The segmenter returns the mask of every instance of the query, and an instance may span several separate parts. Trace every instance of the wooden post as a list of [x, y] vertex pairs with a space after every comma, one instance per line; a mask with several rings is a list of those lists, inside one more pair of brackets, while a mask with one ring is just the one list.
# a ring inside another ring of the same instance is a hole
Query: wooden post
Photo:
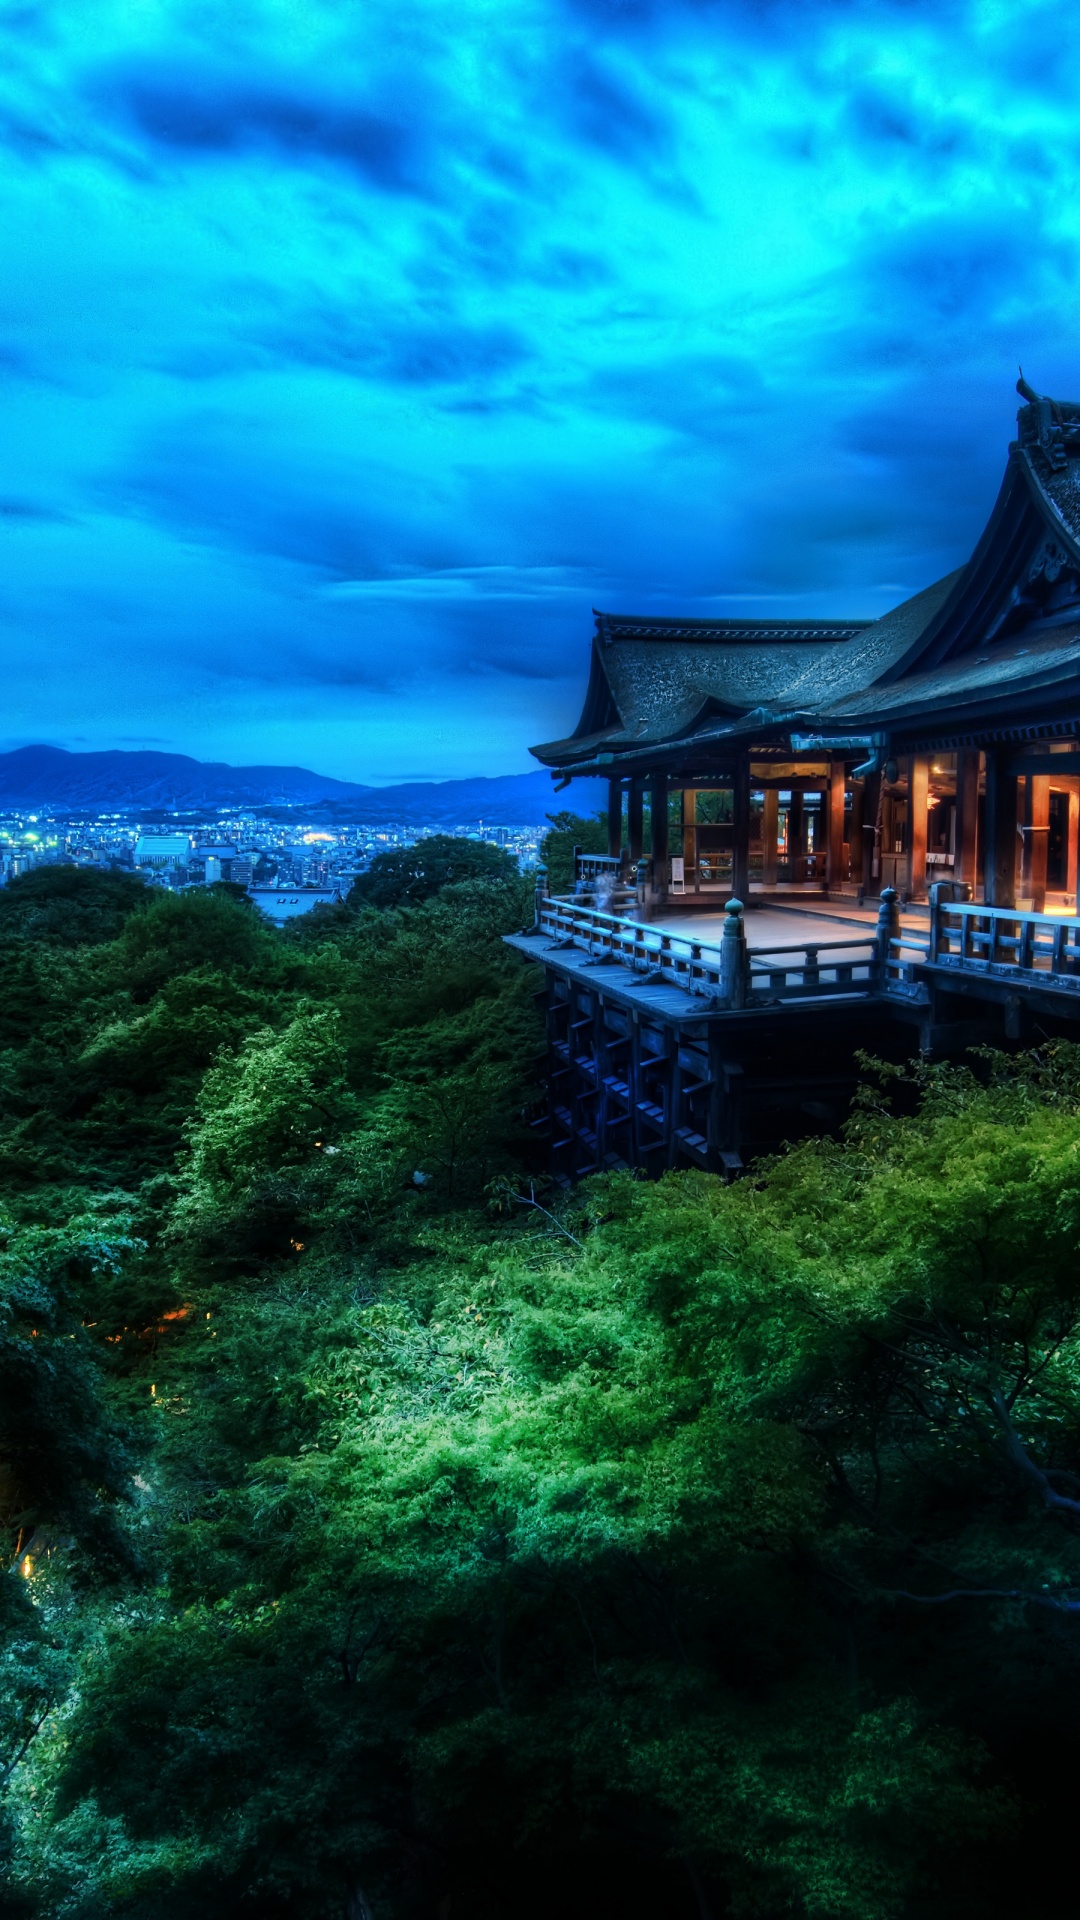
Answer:
[[749, 850], [750, 828], [750, 757], [748, 749], [736, 757], [733, 778], [733, 836], [732, 895], [740, 901], [745, 901], [749, 892]]
[[885, 886], [881, 891], [876, 936], [876, 955], [879, 987], [884, 987], [887, 977], [887, 965], [890, 954], [891, 941], [901, 935], [901, 925], [896, 888]]
[[636, 775], [630, 778], [628, 792], [628, 847], [630, 864], [633, 868], [642, 856], [643, 844], [643, 778]]
[[883, 882], [881, 860], [884, 849], [883, 775], [880, 770], [867, 775], [863, 784], [863, 879], [865, 889], [871, 894], [878, 893]]
[[1080, 848], [1080, 790], [1074, 782], [1068, 793], [1066, 883], [1066, 893], [1070, 898], [1075, 912], [1079, 904], [1077, 900], [1078, 872], [1078, 852]]
[[660, 772], [652, 774], [650, 782], [650, 814], [652, 853], [653, 884], [654, 894], [666, 899], [670, 874], [669, 863], [668, 782], [666, 774]]
[[843, 878], [843, 836], [846, 781], [844, 760], [833, 757], [830, 763], [829, 784], [825, 798], [827, 812], [826, 835], [826, 885], [829, 889], [838, 887]]
[[910, 898], [924, 898], [926, 891], [927, 818], [928, 808], [929, 763], [927, 755], [911, 755], [909, 759], [908, 804], [909, 824], [908, 875], [908, 893]]
[[697, 893], [700, 889], [697, 854], [696, 789], [684, 789], [682, 796], [683, 838], [683, 854], [685, 866], [691, 867], [693, 874], [693, 890]]
[[1029, 857], [1030, 891], [1033, 911], [1041, 913], [1045, 911], [1049, 841], [1049, 808], [1050, 788], [1048, 776], [1030, 776], [1028, 782], [1029, 794], [1028, 811], [1031, 831], [1027, 837], [1031, 844]]
[[954, 878], [968, 884], [974, 899], [977, 875], [977, 836], [980, 760], [978, 751], [974, 749], [961, 749], [957, 756], [956, 783], [956, 805], [957, 809]]
[[724, 927], [721, 943], [721, 984], [722, 996], [730, 1008], [737, 1009], [745, 1006], [749, 977], [749, 957], [743, 920], [743, 902], [734, 896], [726, 902]]
[[1014, 907], [1016, 898], [1017, 778], [1004, 770], [1002, 749], [988, 749], [986, 753], [986, 786], [984, 876], [984, 900], [986, 904], [1001, 907]]
[[787, 828], [787, 838], [789, 873], [791, 881], [802, 881], [805, 877], [804, 861], [805, 853], [805, 816], [802, 790], [792, 790], [788, 809]]
[[622, 780], [610, 779], [608, 783], [607, 825], [608, 855], [616, 859], [620, 857], [623, 843], [622, 835], [623, 823], [622, 798]]
[[763, 800], [763, 885], [766, 889], [775, 889], [777, 882], [779, 801], [779, 790], [774, 787], [765, 789]]
[[852, 800], [848, 848], [849, 878], [860, 889], [864, 883], [864, 814], [865, 782], [856, 779], [852, 785]]

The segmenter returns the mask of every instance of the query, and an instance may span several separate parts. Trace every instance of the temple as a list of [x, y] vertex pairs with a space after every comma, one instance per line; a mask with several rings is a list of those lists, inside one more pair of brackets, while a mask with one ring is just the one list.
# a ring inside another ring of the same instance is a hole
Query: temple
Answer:
[[[1000, 492], [971, 560], [877, 620], [713, 621], [597, 613], [585, 705], [573, 734], [532, 750], [560, 783], [601, 775], [609, 784], [607, 854], [580, 856], [573, 896], [550, 900], [542, 878], [536, 927], [514, 940], [548, 969], [550, 1107], [556, 1160], [571, 1176], [608, 1164], [727, 1166], [773, 1142], [797, 1106], [830, 1116], [851, 1073], [839, 1063], [868, 1042], [887, 1052], [888, 1028], [908, 1022], [894, 1049], [939, 1049], [1066, 1027], [1080, 1015], [1080, 922], [1076, 922], [1080, 775], [1080, 405], [1044, 399], [1020, 380], [1021, 406]], [[784, 1073], [794, 1045], [803, 1067]]]
[[671, 856], [683, 860], [683, 884], [696, 893], [861, 889], [875, 895], [891, 884], [910, 900], [924, 899], [929, 880], [954, 879], [989, 904], [1043, 909], [1048, 893], [1076, 906], [1080, 751], [1080, 406], [1034, 398], [1021, 408], [998, 499], [970, 562], [875, 621], [703, 621], [597, 614], [586, 702], [573, 735], [532, 750], [544, 764], [563, 775], [603, 775], [610, 781], [610, 854], [641, 858], [646, 797], [651, 821], [652, 893], [661, 900], [671, 891]]

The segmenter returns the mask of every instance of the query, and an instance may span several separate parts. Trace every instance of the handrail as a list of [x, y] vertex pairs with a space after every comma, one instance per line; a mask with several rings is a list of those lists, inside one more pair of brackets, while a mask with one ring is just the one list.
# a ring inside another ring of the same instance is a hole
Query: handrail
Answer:
[[[855, 937], [838, 941], [801, 943], [747, 951], [739, 903], [730, 905], [723, 939], [716, 945], [626, 919], [564, 898], [545, 897], [538, 902], [538, 929], [552, 936], [555, 944], [580, 948], [594, 963], [608, 959], [643, 977], [650, 984], [668, 984], [724, 1005], [753, 1006], [814, 996], [871, 992], [878, 975], [878, 944], [875, 936]], [[822, 960], [823, 954], [847, 957]]]
[[935, 966], [999, 977], [1025, 978], [1033, 975], [1048, 976], [1052, 984], [1072, 989], [1080, 984], [1080, 919], [1052, 917], [1029, 910], [966, 902], [940, 904], [931, 910], [928, 958]]

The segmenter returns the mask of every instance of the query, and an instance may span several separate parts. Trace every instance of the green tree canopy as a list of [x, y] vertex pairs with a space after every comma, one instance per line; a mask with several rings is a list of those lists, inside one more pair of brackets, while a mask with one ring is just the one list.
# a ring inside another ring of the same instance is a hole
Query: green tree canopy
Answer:
[[147, 908], [152, 898], [142, 878], [119, 871], [43, 865], [13, 879], [0, 890], [0, 942], [18, 940], [64, 947], [101, 944], [115, 939], [130, 916]]
[[1049, 1912], [1069, 1860], [1074, 1673], [1080, 1627], [1080, 1055], [1069, 1047], [899, 1075], [872, 1075], [844, 1138], [795, 1147], [730, 1188], [706, 1174], [607, 1175], [566, 1196], [543, 1186], [531, 1101], [540, 1030], [529, 975], [499, 936], [522, 923], [529, 883], [506, 865], [410, 904], [337, 914], [295, 941], [222, 894], [153, 897], [101, 944], [0, 940], [0, 1512], [15, 1570], [0, 1581], [0, 1761], [9, 1789], [0, 1849], [3, 1898], [21, 1920], [324, 1920], [534, 1919], [568, 1904], [599, 1913], [849, 1920], [975, 1920], [996, 1907]]
[[350, 905], [384, 908], [419, 904], [449, 884], [469, 880], [508, 881], [518, 872], [515, 857], [492, 844], [438, 833], [407, 847], [390, 849], [375, 856], [366, 872], [358, 877], [349, 896]]

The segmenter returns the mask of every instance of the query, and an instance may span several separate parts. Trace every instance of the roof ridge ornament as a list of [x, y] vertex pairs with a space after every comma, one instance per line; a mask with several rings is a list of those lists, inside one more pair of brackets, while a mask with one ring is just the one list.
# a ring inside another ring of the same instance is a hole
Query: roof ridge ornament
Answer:
[[1052, 473], [1066, 470], [1069, 453], [1080, 453], [1080, 407], [1076, 403], [1056, 401], [1040, 394], [1026, 381], [1021, 367], [1015, 389], [1028, 404], [1018, 411], [1019, 443], [1026, 449], [1040, 454]]

